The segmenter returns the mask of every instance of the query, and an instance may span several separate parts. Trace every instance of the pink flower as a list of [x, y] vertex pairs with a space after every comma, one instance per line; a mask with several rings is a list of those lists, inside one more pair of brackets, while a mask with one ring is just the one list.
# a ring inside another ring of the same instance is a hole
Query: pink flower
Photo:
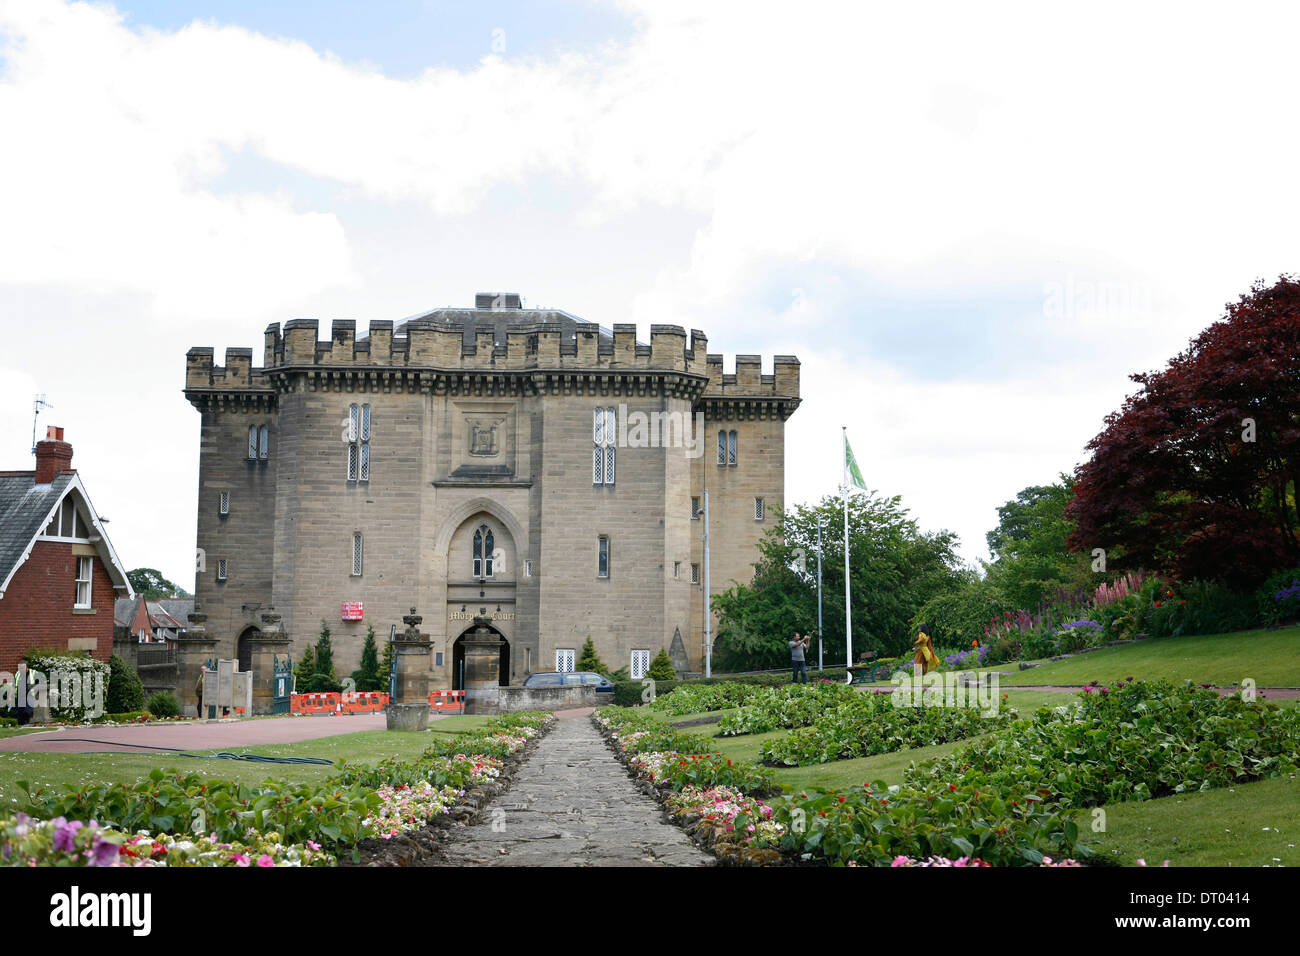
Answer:
[[237, 867], [247, 867], [251, 864], [249, 858], [246, 854], [240, 853], [234, 853], [231, 857]]
[[274, 867], [274, 860], [268, 855], [264, 854], [259, 857], [257, 864], [260, 867]]

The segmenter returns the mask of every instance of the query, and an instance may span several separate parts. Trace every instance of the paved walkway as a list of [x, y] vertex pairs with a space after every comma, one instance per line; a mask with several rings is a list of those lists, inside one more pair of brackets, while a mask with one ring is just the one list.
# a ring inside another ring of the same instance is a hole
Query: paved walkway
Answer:
[[680, 829], [665, 822], [656, 801], [638, 790], [591, 723], [588, 710], [558, 712], [558, 723], [521, 767], [511, 788], [486, 807], [477, 825], [457, 830], [446, 847], [446, 864], [470, 866], [713, 866], [715, 858], [696, 847]]
[[[128, 745], [132, 744], [192, 751], [288, 743], [371, 730], [385, 730], [387, 717], [381, 712], [341, 716], [319, 715], [211, 722], [189, 721], [166, 724], [108, 727], [70, 727], [0, 739], [0, 752], [88, 753], [93, 752], [148, 752]], [[440, 719], [442, 715], [430, 715], [430, 723]]]

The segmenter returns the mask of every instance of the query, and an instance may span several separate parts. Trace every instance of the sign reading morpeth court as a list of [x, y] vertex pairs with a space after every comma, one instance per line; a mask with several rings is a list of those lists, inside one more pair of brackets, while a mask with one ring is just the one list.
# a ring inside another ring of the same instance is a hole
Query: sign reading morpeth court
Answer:
[[261, 368], [254, 366], [252, 348], [229, 348], [220, 367], [209, 347], [187, 353], [185, 397], [201, 412], [197, 596], [216, 655], [249, 661], [263, 612], [280, 614], [296, 660], [328, 623], [340, 675], [357, 668], [368, 627], [383, 641], [414, 605], [429, 624], [431, 687], [459, 687], [462, 635], [482, 616], [502, 636], [501, 682], [518, 684], [530, 672], [572, 668], [588, 636], [607, 665], [637, 673], [663, 648], [682, 672], [702, 668], [704, 617], [700, 500], [709, 489], [712, 590], [750, 579], [757, 547], [784, 495], [784, 422], [799, 406], [799, 360], [775, 355], [771, 374], [763, 374], [759, 355], [739, 355], [729, 374], [701, 331], [652, 324], [648, 343], [638, 341], [635, 325], [615, 324], [612, 331], [557, 310], [525, 309], [518, 294], [480, 294], [473, 309], [441, 309], [401, 323], [374, 320], [361, 338], [353, 321], [335, 321], [322, 341], [317, 320], [294, 320], [266, 328]]

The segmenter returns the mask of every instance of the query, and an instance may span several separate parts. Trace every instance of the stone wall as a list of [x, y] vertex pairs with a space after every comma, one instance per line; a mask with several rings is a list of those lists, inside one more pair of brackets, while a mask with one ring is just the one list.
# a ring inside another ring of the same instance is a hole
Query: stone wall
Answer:
[[565, 687], [529, 687], [515, 686], [498, 688], [497, 713], [504, 713], [522, 710], [558, 710], [591, 707], [604, 702], [598, 699], [593, 685]]

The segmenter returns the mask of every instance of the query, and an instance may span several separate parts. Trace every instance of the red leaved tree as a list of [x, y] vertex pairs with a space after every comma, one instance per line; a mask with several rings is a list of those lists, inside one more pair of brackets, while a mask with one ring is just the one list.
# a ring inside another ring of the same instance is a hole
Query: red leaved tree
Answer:
[[1076, 524], [1069, 546], [1078, 550], [1106, 549], [1109, 572], [1142, 568], [1164, 571], [1180, 578], [1222, 579], [1237, 586], [1255, 585], [1272, 570], [1300, 561], [1300, 517], [1297, 513], [1297, 470], [1300, 466], [1300, 279], [1284, 275], [1270, 287], [1258, 282], [1237, 302], [1228, 304], [1226, 316], [1201, 333], [1161, 371], [1130, 376], [1142, 388], [1105, 420], [1105, 429], [1088, 445], [1093, 457], [1076, 469], [1075, 493], [1066, 513]]

